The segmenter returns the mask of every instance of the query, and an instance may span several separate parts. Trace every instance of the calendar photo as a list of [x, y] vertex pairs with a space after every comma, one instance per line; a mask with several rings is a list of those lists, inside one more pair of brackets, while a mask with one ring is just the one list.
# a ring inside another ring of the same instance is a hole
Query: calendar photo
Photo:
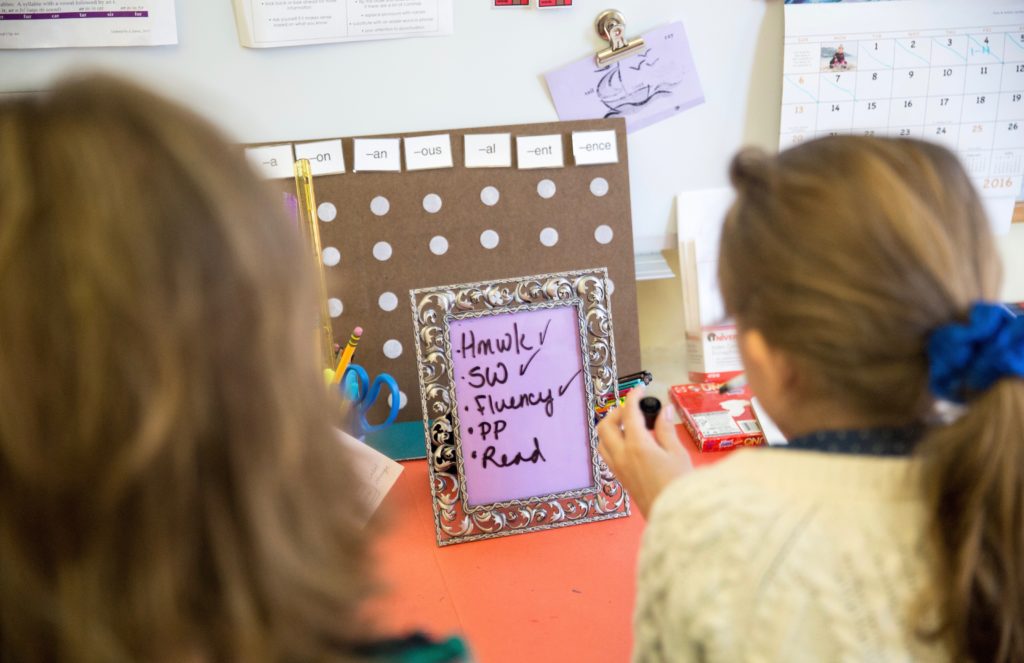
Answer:
[[852, 70], [855, 66], [856, 56], [855, 52], [856, 48], [856, 43], [846, 47], [842, 42], [837, 45], [823, 45], [820, 50], [821, 52], [821, 69], [823, 72], [836, 71], [845, 71]]

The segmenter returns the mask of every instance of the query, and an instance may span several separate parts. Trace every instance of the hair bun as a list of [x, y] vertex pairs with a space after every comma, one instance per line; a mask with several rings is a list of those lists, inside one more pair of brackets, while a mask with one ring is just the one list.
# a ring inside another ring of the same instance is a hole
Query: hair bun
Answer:
[[747, 192], [751, 190], [767, 190], [772, 188], [775, 173], [771, 161], [771, 156], [760, 148], [748, 147], [740, 150], [732, 160], [729, 171], [730, 179], [734, 187], [741, 192]]

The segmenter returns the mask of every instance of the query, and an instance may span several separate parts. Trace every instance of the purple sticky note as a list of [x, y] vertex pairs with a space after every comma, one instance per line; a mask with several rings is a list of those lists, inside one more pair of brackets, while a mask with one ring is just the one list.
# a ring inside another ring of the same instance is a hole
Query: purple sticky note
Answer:
[[705, 99], [682, 22], [675, 22], [650, 31], [642, 35], [646, 45], [635, 54], [603, 67], [597, 66], [592, 55], [545, 75], [560, 120], [573, 120], [624, 117], [630, 132], [647, 126], [702, 103]]
[[563, 305], [552, 308], [501, 313], [453, 320], [450, 324], [452, 367], [461, 432], [461, 444], [468, 505], [477, 506], [591, 487], [594, 483], [589, 428], [591, 412], [585, 389], [577, 305]]

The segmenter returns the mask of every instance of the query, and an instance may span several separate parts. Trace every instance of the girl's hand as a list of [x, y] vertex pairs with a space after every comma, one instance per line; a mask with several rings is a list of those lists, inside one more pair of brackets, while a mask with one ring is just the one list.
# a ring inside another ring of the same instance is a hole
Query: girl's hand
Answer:
[[634, 501], [641, 513], [646, 517], [657, 496], [671, 481], [691, 471], [692, 465], [689, 456], [678, 439], [669, 418], [668, 408], [662, 408], [656, 421], [653, 433], [646, 429], [639, 402], [644, 396], [643, 388], [635, 388], [628, 395], [625, 404], [611, 410], [598, 426], [600, 454]]

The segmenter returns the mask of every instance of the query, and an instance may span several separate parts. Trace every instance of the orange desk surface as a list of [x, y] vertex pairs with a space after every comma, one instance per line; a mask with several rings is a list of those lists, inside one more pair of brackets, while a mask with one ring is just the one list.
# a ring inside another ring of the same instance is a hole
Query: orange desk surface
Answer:
[[[594, 661], [629, 661], [631, 648], [631, 615], [634, 601], [636, 560], [644, 521], [635, 509], [631, 517], [438, 548], [436, 544], [426, 460], [404, 462], [405, 470], [382, 505], [383, 532], [375, 544], [378, 576], [385, 585], [369, 611], [384, 631], [398, 634], [420, 629], [436, 637], [462, 635], [478, 663]], [[681, 435], [697, 466], [722, 458], [722, 454], [698, 454], [685, 434]]]

